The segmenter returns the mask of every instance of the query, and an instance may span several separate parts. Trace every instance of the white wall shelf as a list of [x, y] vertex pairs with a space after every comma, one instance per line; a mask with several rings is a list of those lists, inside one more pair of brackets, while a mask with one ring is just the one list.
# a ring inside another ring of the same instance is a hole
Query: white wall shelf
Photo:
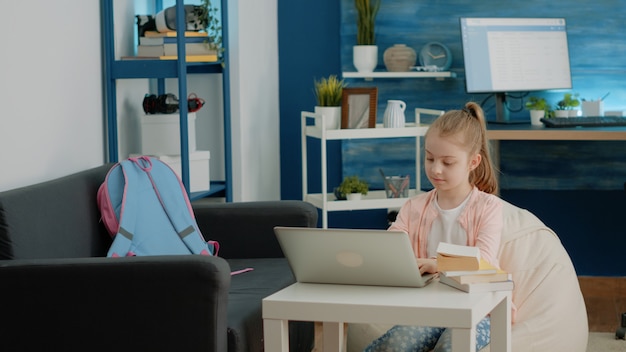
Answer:
[[446, 78], [456, 78], [456, 73], [451, 71], [433, 72], [420, 72], [416, 71], [402, 72], [392, 72], [382, 71], [380, 72], [372, 72], [368, 73], [354, 72], [343, 72], [342, 74], [343, 78], [362, 78], [366, 80], [372, 80], [376, 78], [435, 78], [439, 80]]
[[327, 130], [323, 123], [319, 126], [307, 125], [307, 119], [318, 119], [323, 120], [323, 116], [312, 112], [302, 111], [301, 116], [302, 135], [301, 133], [302, 151], [302, 186], [303, 194], [302, 199], [322, 210], [322, 228], [328, 228], [328, 212], [333, 211], [400, 208], [408, 198], [387, 198], [384, 190], [372, 190], [360, 200], [353, 201], [343, 200], [336, 200], [333, 193], [308, 193], [307, 146], [307, 137], [315, 138], [320, 140], [321, 158], [320, 170], [321, 174], [321, 190], [328, 191], [327, 148], [327, 141], [332, 140], [365, 139], [414, 137], [415, 141], [415, 153], [416, 157], [415, 166], [416, 173], [414, 189], [409, 190], [409, 198], [421, 192], [420, 177], [420, 137], [426, 133], [428, 126], [424, 125], [407, 124], [405, 128], [385, 128], [379, 124], [374, 128], [354, 129], [343, 129]]

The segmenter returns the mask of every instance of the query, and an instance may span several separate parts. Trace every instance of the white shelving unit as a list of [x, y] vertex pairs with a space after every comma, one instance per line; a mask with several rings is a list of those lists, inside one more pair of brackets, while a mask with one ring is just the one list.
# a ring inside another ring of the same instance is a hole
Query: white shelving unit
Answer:
[[[416, 173], [415, 182], [415, 189], [409, 190], [409, 198], [421, 191], [420, 176], [420, 137], [426, 133], [428, 126], [424, 125], [407, 124], [405, 128], [385, 128], [379, 124], [376, 128], [356, 129], [345, 129], [327, 130], [322, 116], [313, 112], [302, 111], [301, 116], [302, 170], [302, 180], [303, 200], [308, 202], [322, 210], [322, 228], [328, 228], [328, 212], [333, 211], [393, 208], [400, 208], [408, 198], [386, 198], [385, 190], [377, 191], [371, 191], [359, 201], [336, 201], [333, 193], [308, 193], [307, 171], [307, 137], [320, 139], [321, 157], [320, 171], [321, 175], [321, 190], [328, 190], [327, 177], [328, 173], [327, 166], [327, 141], [332, 140], [385, 138], [415, 137], [415, 152], [416, 158], [415, 167]], [[321, 126], [307, 125], [307, 119], [315, 119], [316, 117], [320, 118]]]

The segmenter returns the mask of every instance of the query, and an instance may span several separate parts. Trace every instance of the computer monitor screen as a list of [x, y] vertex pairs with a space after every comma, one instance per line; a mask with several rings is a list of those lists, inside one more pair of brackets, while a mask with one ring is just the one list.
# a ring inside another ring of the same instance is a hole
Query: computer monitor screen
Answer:
[[[497, 108], [497, 115], [508, 114], [504, 101], [506, 92], [523, 92], [554, 89], [571, 89], [572, 87], [565, 18], [461, 18], [460, 22], [466, 81], [466, 92], [471, 93], [497, 93], [496, 103], [504, 105]], [[498, 116], [499, 121], [504, 116]], [[498, 109], [505, 109], [501, 113]]]

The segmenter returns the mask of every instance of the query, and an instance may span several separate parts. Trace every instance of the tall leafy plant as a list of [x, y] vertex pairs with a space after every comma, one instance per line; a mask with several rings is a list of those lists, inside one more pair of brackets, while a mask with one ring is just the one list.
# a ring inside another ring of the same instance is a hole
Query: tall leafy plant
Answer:
[[375, 20], [382, 0], [355, 0], [355, 7], [357, 11], [357, 45], [375, 45]]

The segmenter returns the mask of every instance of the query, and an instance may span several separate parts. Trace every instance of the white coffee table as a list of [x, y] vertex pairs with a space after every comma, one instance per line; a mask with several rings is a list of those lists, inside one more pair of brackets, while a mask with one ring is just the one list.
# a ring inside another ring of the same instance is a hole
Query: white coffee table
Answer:
[[452, 351], [475, 351], [476, 337], [475, 325], [491, 312], [491, 351], [510, 351], [511, 317], [511, 291], [502, 291], [468, 294], [435, 281], [424, 288], [407, 288], [296, 283], [263, 299], [262, 308], [264, 323], [264, 342], [266, 351], [288, 351], [288, 320], [323, 322], [324, 344], [324, 351], [340, 351], [343, 344], [344, 323], [374, 323], [447, 327], [452, 329]]

